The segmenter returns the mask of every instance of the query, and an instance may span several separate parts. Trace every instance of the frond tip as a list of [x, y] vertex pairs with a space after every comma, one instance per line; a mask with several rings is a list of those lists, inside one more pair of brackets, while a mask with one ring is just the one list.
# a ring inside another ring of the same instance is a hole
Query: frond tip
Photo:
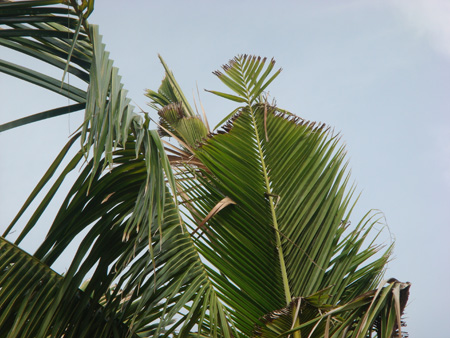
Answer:
[[223, 92], [209, 91], [217, 95], [234, 101], [250, 104], [254, 102], [264, 90], [278, 75], [282, 69], [277, 70], [273, 75], [269, 77], [275, 65], [274, 57], [266, 66], [267, 57], [262, 58], [259, 56], [248, 56], [246, 53], [235, 57], [222, 66], [223, 72], [217, 70], [213, 72], [221, 81], [237, 95], [222, 93]]

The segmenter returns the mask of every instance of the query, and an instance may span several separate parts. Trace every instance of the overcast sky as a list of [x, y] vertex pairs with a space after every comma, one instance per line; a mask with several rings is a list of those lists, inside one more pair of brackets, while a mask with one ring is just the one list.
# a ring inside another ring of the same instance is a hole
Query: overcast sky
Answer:
[[[158, 52], [162, 55], [187, 95], [192, 97], [198, 84], [201, 99], [213, 126], [234, 108], [233, 104], [207, 93], [203, 89], [225, 90], [212, 73], [236, 54], [245, 53], [275, 58], [283, 71], [269, 89], [278, 106], [304, 118], [324, 122], [340, 132], [347, 148], [353, 179], [362, 195], [352, 219], [354, 223], [369, 209], [383, 210], [391, 234], [396, 240], [394, 257], [385, 276], [412, 282], [411, 294], [406, 315], [410, 337], [447, 337], [448, 306], [450, 298], [447, 288], [450, 278], [450, 197], [450, 2], [446, 0], [270, 1], [107, 1], [97, 0], [95, 10], [89, 21], [98, 24], [108, 49], [135, 104], [147, 110], [144, 88], [157, 89], [164, 72], [157, 58]], [[0, 230], [4, 229], [70, 135], [81, 123], [81, 115], [72, 114], [0, 134]], [[0, 74], [0, 123], [65, 104], [68, 100]], [[0, 49], [1, 56], [11, 56], [5, 49]], [[380, 240], [389, 245], [389, 234]], [[60, 270], [68, 267], [61, 261]]]

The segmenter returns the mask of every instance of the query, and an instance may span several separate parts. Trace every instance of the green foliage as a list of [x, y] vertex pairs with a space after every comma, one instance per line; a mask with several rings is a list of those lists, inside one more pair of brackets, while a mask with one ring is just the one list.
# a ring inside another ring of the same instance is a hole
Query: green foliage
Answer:
[[[0, 44], [53, 65], [63, 73], [62, 80], [1, 60], [0, 70], [75, 100], [73, 107], [61, 107], [1, 126], [2, 130], [65, 113], [75, 108], [85, 111], [85, 122], [60, 153], [0, 239], [0, 337], [147, 337], [151, 336], [266, 337], [368, 337], [393, 337], [401, 334], [401, 315], [408, 299], [409, 283], [383, 279], [384, 269], [392, 250], [367, 242], [379, 220], [377, 214], [369, 213], [353, 228], [349, 222], [354, 203], [343, 146], [327, 126], [306, 121], [266, 102], [263, 92], [282, 70], [275, 70], [275, 61], [248, 55], [237, 56], [215, 74], [233, 93], [210, 91], [220, 97], [237, 102], [238, 107], [227, 116], [221, 129], [212, 135], [205, 115], [194, 112], [168, 67], [160, 57], [166, 74], [159, 89], [146, 92], [159, 116], [158, 131], [149, 130], [149, 118], [135, 113], [96, 27], [85, 21], [93, 9], [93, 1], [72, 2], [52, 1], [0, 3]], [[27, 253], [21, 245], [38, 223], [66, 176], [81, 165], [81, 170], [52, 222], [47, 227], [47, 235], [34, 253]], [[18, 223], [36, 198], [40, 201], [13, 244], [8, 237], [18, 227]], [[53, 262], [62, 257], [71, 261], [66, 273], [61, 275], [52, 270]], [[87, 89], [70, 86], [64, 80], [67, 71], [87, 83]], [[74, 257], [65, 257], [65, 248], [84, 232]], [[82, 144], [64, 168], [60, 168], [69, 151], [78, 141]], [[163, 136], [173, 136], [179, 147], [162, 140]], [[49, 183], [59, 169], [60, 173], [53, 184]]]

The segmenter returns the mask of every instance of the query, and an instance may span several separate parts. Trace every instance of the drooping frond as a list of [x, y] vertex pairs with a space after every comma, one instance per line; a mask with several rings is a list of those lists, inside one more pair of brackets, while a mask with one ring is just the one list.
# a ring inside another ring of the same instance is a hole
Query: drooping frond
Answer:
[[[62, 86], [60, 93], [80, 102], [85, 108], [85, 123], [60, 154], [5, 233], [5, 237], [14, 230], [17, 222], [54, 175], [76, 139], [81, 139], [82, 147], [67, 165], [43, 198], [14, 243], [18, 246], [36, 225], [65, 178], [87, 157], [88, 161], [63, 203], [44, 240], [32, 257], [15, 246], [13, 258], [9, 258], [11, 250], [1, 250], [0, 261], [6, 263], [1, 286], [0, 306], [6, 320], [0, 324], [0, 332], [7, 332], [17, 337], [43, 336], [86, 337], [99, 337], [149, 335], [167, 335], [175, 331], [187, 334], [197, 323], [201, 332], [230, 337], [232, 328], [225, 310], [218, 300], [202, 262], [180, 218], [176, 201], [172, 196], [176, 191], [169, 160], [165, 154], [163, 145], [156, 132], [147, 130], [148, 123], [134, 113], [121, 83], [119, 75], [103, 45], [97, 27], [89, 25], [85, 20], [93, 2], [72, 3], [68, 6], [53, 6], [57, 1], [1, 3], [1, 23], [9, 27], [1, 31], [3, 44], [53, 64], [61, 69], [61, 78], [65, 70], [78, 76], [88, 83], [87, 90], [77, 89], [23, 67], [2, 63], [9, 74], [58, 92], [57, 87]], [[66, 257], [71, 263], [63, 277], [50, 270], [54, 262], [65, 255], [65, 249], [82, 233], [86, 233], [74, 257]], [[29, 297], [28, 287], [34, 282], [25, 278], [15, 259], [25, 257], [40, 268], [36, 273], [33, 297]], [[43, 286], [48, 273], [59, 282], [53, 286]], [[10, 288], [16, 284], [13, 303]], [[188, 303], [193, 312], [188, 315], [185, 310]], [[27, 22], [28, 27], [22, 27], [19, 22]], [[204, 318], [217, 318], [207, 322]]]
[[[56, 108], [8, 123], [0, 127], [0, 131], [47, 118], [85, 109], [85, 117], [80, 141], [86, 154], [93, 150], [94, 166], [98, 164], [104, 153], [106, 158], [105, 165], [110, 165], [112, 160], [112, 151], [120, 144], [126, 142], [130, 128], [134, 128], [135, 134], [141, 134], [143, 118], [135, 114], [121, 82], [121, 78], [102, 42], [96, 26], [88, 24], [86, 20], [93, 8], [93, 1], [83, 1], [79, 4], [72, 0], [69, 5], [65, 1], [43, 0], [41, 1], [16, 1], [0, 3], [0, 44], [53, 66], [56, 70], [60, 70], [60, 76], [45, 74], [5, 60], [0, 60], [0, 71], [26, 81], [74, 100], [76, 104]], [[87, 85], [83, 88], [70, 85], [67, 73], [75, 76]], [[143, 134], [136, 137], [141, 138]]]
[[10, 61], [0, 60], [0, 71], [64, 96], [76, 102], [75, 104], [59, 107], [2, 125], [0, 131], [16, 127], [43, 119], [84, 109], [86, 104], [86, 88], [69, 84], [66, 74], [70, 74], [89, 85], [90, 73], [93, 56], [93, 49], [90, 40], [90, 34], [86, 19], [89, 15], [93, 1], [83, 1], [89, 6], [63, 6], [64, 1], [50, 0], [44, 1], [13, 1], [0, 3], [0, 45], [29, 56], [54, 67], [59, 75], [49, 75]]
[[[228, 315], [218, 299], [205, 268], [191, 240], [187, 230], [180, 223], [178, 212], [168, 189], [161, 191], [156, 188], [160, 178], [156, 171], [147, 176], [146, 160], [142, 154], [137, 159], [133, 150], [122, 149], [114, 153], [115, 168], [105, 174], [99, 169], [95, 172], [93, 182], [89, 185], [93, 167], [93, 159], [89, 162], [75, 183], [62, 205], [44, 241], [29, 260], [47, 271], [57, 259], [63, 256], [66, 248], [78, 234], [87, 231], [66, 273], [62, 277], [53, 272], [58, 283], [50, 295], [47, 288], [35, 289], [35, 299], [45, 299], [47, 303], [45, 310], [36, 315], [30, 305], [31, 300], [27, 297], [29, 282], [23, 275], [23, 269], [15, 270], [7, 269], [7, 283], [1, 285], [5, 293], [11, 284], [15, 285], [16, 307], [28, 310], [10, 315], [0, 330], [12, 329], [11, 323], [28, 323], [16, 331], [17, 337], [27, 337], [29, 330], [37, 330], [37, 336], [58, 336], [64, 333], [66, 337], [110, 337], [113, 332], [120, 332], [121, 337], [144, 333], [148, 335], [162, 335], [169, 331], [188, 332], [195, 324], [199, 324], [206, 335], [210, 329], [213, 336], [219, 334], [230, 337], [232, 328], [228, 324]], [[34, 223], [46, 206], [42, 204], [31, 218]], [[8, 304], [11, 295], [3, 293], [0, 297], [0, 304]], [[1, 251], [0, 261], [10, 265], [7, 252]], [[188, 316], [182, 311], [189, 302], [192, 313]], [[153, 143], [150, 153], [159, 156], [157, 146]], [[87, 306], [95, 316], [96, 320], [89, 320]], [[132, 149], [135, 139], [131, 137], [126, 147]], [[151, 164], [162, 163], [161, 159], [152, 158]], [[157, 202], [161, 198], [165, 199], [162, 210]], [[36, 225], [28, 222], [25, 233]], [[205, 318], [217, 318], [204, 326]], [[38, 285], [44, 277], [36, 276]], [[180, 315], [183, 320], [173, 322]], [[90, 193], [86, 196], [89, 187]]]

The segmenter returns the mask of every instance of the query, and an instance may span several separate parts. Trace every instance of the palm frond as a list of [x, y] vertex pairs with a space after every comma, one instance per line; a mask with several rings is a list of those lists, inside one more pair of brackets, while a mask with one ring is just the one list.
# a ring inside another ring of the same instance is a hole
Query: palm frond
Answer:
[[89, 33], [85, 19], [89, 13], [78, 6], [66, 6], [64, 1], [42, 0], [44, 1], [16, 1], [0, 3], [0, 45], [14, 50], [48, 64], [61, 71], [61, 77], [51, 76], [15, 63], [0, 59], [0, 71], [52, 91], [73, 100], [78, 103], [70, 107], [58, 107], [49, 112], [37, 113], [27, 119], [17, 120], [13, 123], [0, 126], [0, 132], [28, 123], [82, 109], [86, 101], [86, 89], [72, 85], [64, 80], [63, 74], [68, 72], [84, 82], [89, 84], [89, 73], [93, 56], [92, 48], [89, 42]]
[[[323, 289], [329, 289], [330, 299], [328, 306], [334, 306], [371, 290], [381, 279], [392, 247], [371, 263], [367, 263], [381, 249], [375, 246], [363, 247], [377, 220], [369, 215], [347, 236], [343, 237], [350, 216], [353, 188], [347, 188], [349, 177], [346, 173], [345, 151], [339, 144], [339, 137], [332, 134], [324, 124], [315, 124], [262, 103], [240, 109], [224, 128], [223, 132], [209, 137], [194, 153], [207, 170], [192, 166], [190, 170], [180, 172], [178, 183], [183, 189], [183, 202], [192, 213], [196, 243], [202, 254], [214, 267], [209, 270], [220, 295], [232, 309], [237, 328], [245, 334], [249, 334], [258, 318], [291, 302], [294, 297], [307, 297]], [[234, 202], [210, 218], [211, 213], [224, 198]]]
[[[130, 127], [136, 128], [136, 134], [142, 129], [143, 119], [134, 113], [121, 83], [117, 68], [113, 67], [113, 63], [105, 49], [96, 26], [88, 24], [86, 20], [93, 8], [93, 1], [82, 1], [80, 5], [74, 1], [69, 4], [63, 1], [46, 0], [41, 1], [17, 1], [0, 4], [0, 44], [44, 62], [61, 71], [61, 77], [45, 74], [5, 60], [0, 60], [0, 71], [32, 83], [76, 101], [76, 105], [60, 107], [0, 126], [2, 131], [28, 123], [78, 110], [85, 108], [85, 120], [82, 130], [81, 140], [85, 154], [94, 148], [93, 155], [97, 166], [104, 152], [107, 159], [105, 165], [111, 165], [111, 154], [117, 145], [126, 142]], [[65, 73], [72, 74], [87, 84], [88, 88], [79, 88], [65, 81]]]

